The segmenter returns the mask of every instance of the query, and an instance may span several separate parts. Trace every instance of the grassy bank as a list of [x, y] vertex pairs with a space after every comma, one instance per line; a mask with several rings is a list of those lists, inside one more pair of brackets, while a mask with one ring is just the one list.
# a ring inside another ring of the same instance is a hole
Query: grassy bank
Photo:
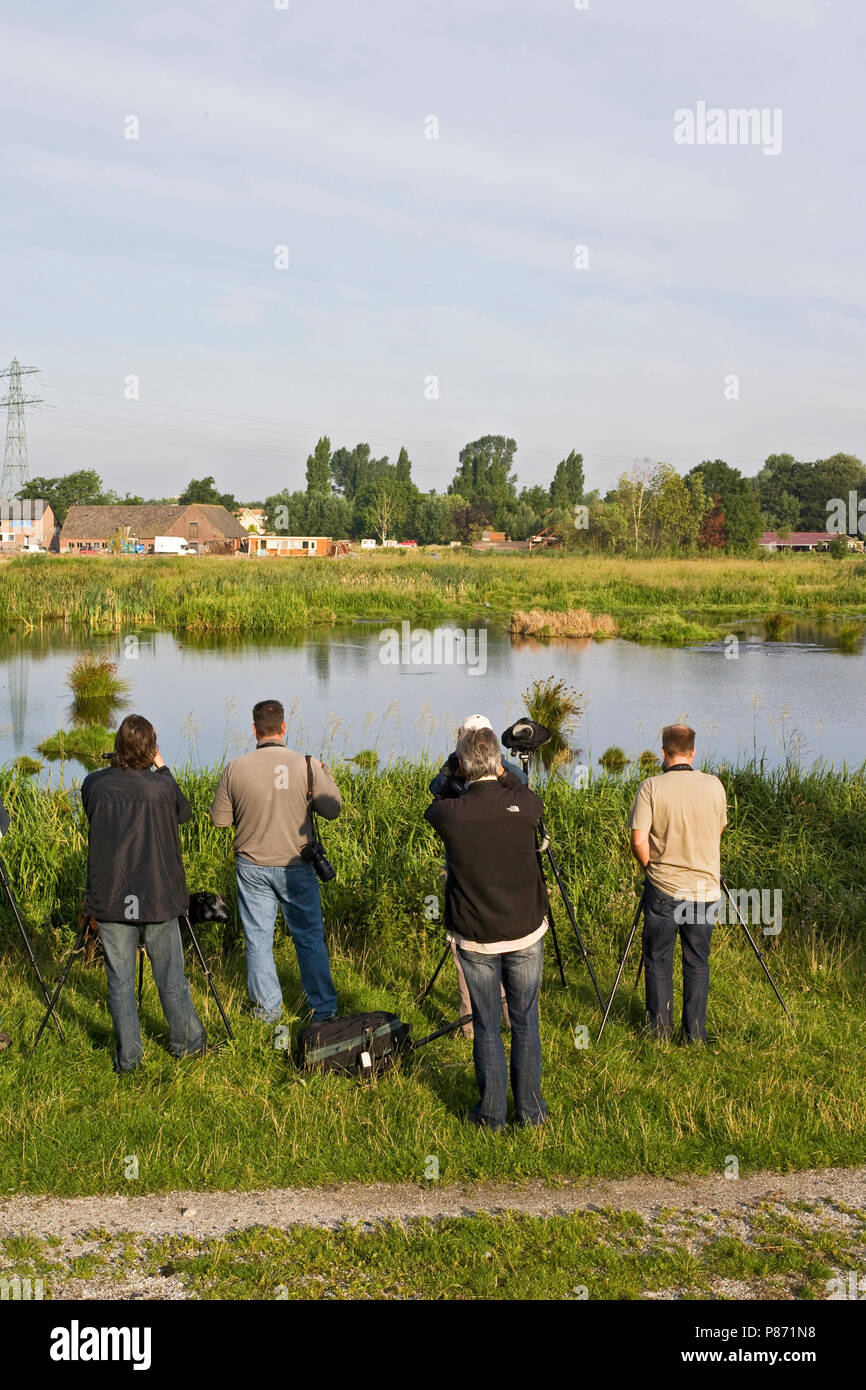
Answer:
[[[549, 1123], [543, 1131], [487, 1136], [461, 1123], [475, 1096], [470, 1043], [450, 1038], [425, 1049], [410, 1067], [367, 1087], [336, 1076], [301, 1077], [268, 1028], [246, 1014], [244, 956], [211, 926], [200, 931], [238, 1035], [235, 1045], [177, 1065], [166, 1052], [165, 1028], [148, 971], [143, 1010], [146, 1066], [133, 1076], [115, 1078], [103, 969], [76, 965], [60, 1005], [69, 1045], [48, 1031], [33, 1055], [28, 1050], [42, 1010], [6, 911], [0, 924], [0, 1012], [17, 1045], [0, 1058], [0, 1189], [68, 1194], [423, 1179], [435, 1157], [441, 1180], [722, 1171], [731, 1154], [743, 1171], [860, 1163], [866, 1148], [866, 1015], [862, 847], [866, 830], [866, 775], [725, 773], [731, 807], [723, 861], [732, 886], [782, 889], [784, 928], [768, 942], [770, 964], [799, 1027], [791, 1032], [738, 927], [717, 928], [709, 1019], [714, 1045], [704, 1051], [654, 1043], [641, 1033], [642, 1005], [630, 996], [636, 953], [602, 1045], [575, 1046], [581, 1024], [595, 1037], [597, 1008], [561, 910], [558, 916], [570, 987], [559, 986], [549, 950], [542, 1000], [542, 1034]], [[426, 916], [441, 892], [441, 855], [421, 816], [430, 769], [409, 765], [366, 777], [338, 769], [346, 811], [325, 835], [340, 878], [325, 889], [327, 929], [342, 1011], [386, 1007], [402, 1014], [420, 1035], [456, 1014], [456, 992], [450, 962], [422, 1012], [414, 1005], [442, 950], [441, 926]], [[545, 795], [555, 843], [602, 986], [608, 990], [636, 898], [623, 827], [634, 785], [603, 777], [581, 792], [556, 782]], [[1, 848], [41, 960], [51, 975], [68, 948], [84, 884], [85, 839], [74, 794], [45, 791], [7, 771], [0, 784], [14, 823]], [[197, 814], [183, 834], [190, 889], [217, 889], [234, 898], [229, 838], [206, 819], [216, 773], [195, 771], [181, 778]], [[278, 960], [292, 1033], [302, 1017], [295, 953], [278, 928]], [[216, 1040], [222, 1032], [196, 963], [189, 962], [193, 993]], [[138, 1178], [125, 1178], [130, 1155], [136, 1158]]]
[[316, 624], [360, 617], [417, 621], [446, 616], [482, 617], [509, 622], [515, 610], [561, 612], [584, 608], [613, 618], [621, 635], [638, 640], [689, 641], [712, 635], [733, 620], [788, 610], [793, 615], [827, 617], [866, 613], [866, 561], [800, 555], [747, 559], [636, 560], [555, 555], [458, 555], [443, 550], [438, 557], [398, 555], [316, 562], [252, 561], [242, 558], [33, 557], [7, 563], [0, 572], [0, 625], [30, 627], [57, 621], [79, 625], [93, 632], [130, 630], [146, 626], [182, 631], [215, 631], [254, 635], [303, 630]]

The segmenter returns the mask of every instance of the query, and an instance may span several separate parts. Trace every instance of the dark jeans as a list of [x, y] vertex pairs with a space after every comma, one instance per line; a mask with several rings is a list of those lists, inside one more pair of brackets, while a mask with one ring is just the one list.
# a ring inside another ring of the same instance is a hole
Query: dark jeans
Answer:
[[515, 1105], [515, 1119], [518, 1124], [538, 1125], [544, 1122], [547, 1110], [541, 1094], [541, 1047], [539, 1029], [538, 998], [542, 975], [544, 947], [542, 938], [528, 949], [493, 955], [458, 948], [472, 1007], [474, 1031], [473, 1056], [480, 1099], [471, 1114], [475, 1122], [499, 1130], [505, 1127], [507, 1115], [508, 1072], [500, 1024], [503, 986], [511, 1025], [510, 1076]]
[[712, 929], [721, 899], [711, 903], [692, 903], [670, 897], [657, 889], [647, 880], [642, 941], [645, 966], [647, 1020], [650, 1028], [658, 1037], [670, 1037], [672, 1032], [674, 950], [678, 931], [681, 937], [683, 973], [683, 1002], [682, 1025], [684, 1035], [692, 1041], [706, 1042], [705, 1027], [710, 975], [709, 962]]
[[170, 1051], [177, 1057], [200, 1051], [206, 1045], [206, 1033], [193, 1005], [184, 971], [184, 960], [178, 920], [175, 918], [163, 923], [137, 925], [128, 922], [97, 923], [105, 960], [108, 984], [108, 1003], [116, 1036], [115, 1069], [121, 1072], [133, 1070], [142, 1060], [142, 1044], [136, 1001], [136, 966], [140, 933], [143, 939], [170, 1034]]

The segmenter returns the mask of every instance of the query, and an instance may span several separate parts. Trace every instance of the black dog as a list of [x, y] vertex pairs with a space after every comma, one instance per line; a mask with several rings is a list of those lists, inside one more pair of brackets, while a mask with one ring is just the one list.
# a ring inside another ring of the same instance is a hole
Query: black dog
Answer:
[[221, 895], [207, 891], [203, 891], [190, 894], [188, 914], [190, 922], [196, 924], [212, 921], [226, 923], [232, 921], [229, 906]]

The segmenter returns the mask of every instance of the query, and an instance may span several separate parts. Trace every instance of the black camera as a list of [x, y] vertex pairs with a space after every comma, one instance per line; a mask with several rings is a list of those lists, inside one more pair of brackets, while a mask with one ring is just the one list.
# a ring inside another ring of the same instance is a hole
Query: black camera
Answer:
[[313, 864], [314, 869], [319, 879], [324, 882], [332, 881], [336, 876], [336, 871], [328, 859], [323, 845], [320, 840], [314, 839], [311, 843], [301, 847], [301, 855], [304, 860]]
[[549, 729], [525, 715], [502, 733], [501, 742], [510, 751], [520, 754], [529, 754], [549, 741], [552, 735]]

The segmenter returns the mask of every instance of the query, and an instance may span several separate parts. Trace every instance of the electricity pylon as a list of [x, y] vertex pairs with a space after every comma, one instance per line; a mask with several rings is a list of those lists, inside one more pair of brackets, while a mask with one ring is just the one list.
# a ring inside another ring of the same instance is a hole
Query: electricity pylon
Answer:
[[24, 406], [41, 403], [40, 398], [28, 398], [24, 397], [21, 379], [23, 375], [35, 373], [38, 368], [23, 368], [15, 358], [9, 368], [0, 372], [0, 378], [9, 377], [8, 393], [0, 404], [8, 406], [7, 425], [3, 469], [0, 478], [0, 499], [13, 499], [31, 481], [26, 436]]

